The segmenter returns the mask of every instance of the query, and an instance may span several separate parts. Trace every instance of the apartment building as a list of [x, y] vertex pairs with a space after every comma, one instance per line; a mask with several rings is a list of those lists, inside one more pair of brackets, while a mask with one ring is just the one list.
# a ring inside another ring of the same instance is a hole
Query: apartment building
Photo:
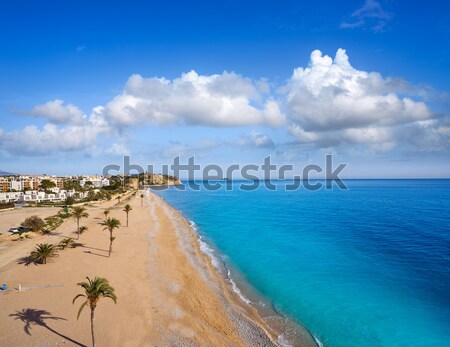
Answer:
[[60, 202], [64, 201], [67, 197], [71, 196], [75, 196], [80, 199], [83, 199], [87, 197], [87, 193], [77, 192], [73, 190], [65, 191], [67, 190], [61, 190], [56, 193], [47, 193], [40, 191], [32, 190], [34, 191], [30, 191], [15, 193], [2, 193], [5, 194], [11, 194], [9, 201], [6, 201], [7, 197], [2, 195], [0, 192], [0, 201], [5, 200], [4, 202], [15, 202], [20, 204], [25, 203], [55, 202]]
[[0, 192], [7, 192], [9, 189], [9, 184], [7, 180], [3, 180], [1, 181], [0, 182]]

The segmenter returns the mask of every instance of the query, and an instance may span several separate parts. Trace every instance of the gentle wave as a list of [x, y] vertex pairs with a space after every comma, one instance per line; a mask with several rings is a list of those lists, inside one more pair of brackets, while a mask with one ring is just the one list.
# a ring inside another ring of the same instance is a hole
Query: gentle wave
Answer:
[[196, 233], [200, 246], [200, 250], [209, 257], [213, 266], [220, 271], [224, 268], [227, 270], [227, 274], [226, 278], [230, 283], [234, 292], [247, 304], [252, 304], [252, 302], [242, 294], [241, 290], [238, 287], [236, 283], [233, 279], [230, 270], [226, 266], [223, 261], [222, 261], [215, 255], [215, 251], [203, 240], [201, 236], [198, 232], [198, 228], [194, 221], [190, 220], [189, 223], [192, 228]]
[[[222, 271], [222, 269], [226, 269], [227, 273], [226, 278], [230, 283], [234, 292], [237, 294], [242, 301], [249, 305], [253, 305], [253, 302], [246, 297], [239, 288], [232, 276], [231, 271], [227, 267], [223, 261], [217, 257], [213, 248], [209, 246], [207, 242], [203, 240], [201, 235], [199, 233], [198, 227], [194, 221], [189, 220], [189, 224], [194, 231], [197, 237], [198, 241], [200, 245], [200, 250], [210, 259], [211, 263], [217, 270]], [[283, 333], [278, 336], [278, 343], [283, 347], [292, 347], [292, 345]], [[316, 336], [312, 336], [318, 347], [323, 347], [323, 345]], [[264, 302], [260, 302], [259, 305], [266, 306]], [[282, 315], [279, 316], [282, 317]]]
[[[219, 261], [214, 251], [202, 238], [198, 231], [198, 228], [195, 222], [189, 219], [189, 223], [191, 227], [195, 232], [200, 246], [200, 250], [206, 255], [210, 258], [211, 263], [214, 267], [220, 271], [222, 266], [227, 270], [227, 274], [226, 278], [230, 283], [233, 290], [239, 297], [242, 301], [249, 305], [253, 304], [249, 299], [244, 296], [234, 280], [233, 279], [230, 270], [226, 266], [223, 261]], [[278, 336], [278, 340], [279, 344], [283, 347], [292, 347], [292, 346], [283, 334]], [[319, 347], [323, 347], [322, 346], [318, 344]]]
[[200, 249], [203, 253], [209, 257], [213, 266], [220, 271], [221, 269], [221, 264], [220, 260], [216, 257], [214, 250], [202, 239], [201, 235], [199, 235], [197, 226], [194, 222], [190, 220], [189, 223], [191, 227], [195, 232], [199, 243], [200, 245]]
[[323, 345], [321, 341], [314, 335], [312, 335], [313, 338], [318, 347], [323, 347]]
[[231, 273], [229, 269], [227, 269], [227, 277], [232, 286], [234, 292], [238, 294], [238, 295], [244, 302], [248, 304], [252, 304], [252, 302], [244, 296], [233, 279], [232, 278]]

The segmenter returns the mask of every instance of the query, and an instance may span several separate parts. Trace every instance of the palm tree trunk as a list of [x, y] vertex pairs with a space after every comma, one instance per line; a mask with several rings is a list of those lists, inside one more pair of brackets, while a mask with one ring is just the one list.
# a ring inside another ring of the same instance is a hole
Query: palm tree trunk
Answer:
[[91, 326], [92, 342], [92, 346], [95, 347], [95, 341], [94, 324], [94, 310], [96, 309], [92, 308], [91, 309]]
[[78, 218], [77, 220], [77, 239], [79, 239], [80, 235], [80, 229], [79, 224], [80, 220]]
[[113, 243], [112, 238], [112, 232], [110, 229], [110, 239], [109, 254], [108, 256], [109, 258], [112, 252], [112, 241]]
[[143, 205], [143, 198], [141, 198], [141, 208]]
[[127, 215], [127, 225], [126, 225], [128, 228], [128, 212]]

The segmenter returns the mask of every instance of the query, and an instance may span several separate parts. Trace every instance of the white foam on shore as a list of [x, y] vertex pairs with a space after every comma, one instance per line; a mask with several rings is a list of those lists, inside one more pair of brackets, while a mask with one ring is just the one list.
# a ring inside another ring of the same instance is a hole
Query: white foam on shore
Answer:
[[[233, 279], [230, 271], [223, 262], [223, 261], [216, 256], [214, 249], [205, 242], [202, 238], [198, 231], [198, 228], [195, 222], [189, 219], [189, 223], [193, 230], [194, 230], [199, 242], [201, 251], [210, 258], [212, 265], [221, 272], [225, 268], [227, 271], [227, 278], [231, 285], [233, 290], [240, 298], [244, 302], [249, 305], [254, 304], [249, 299], [244, 296], [234, 280]], [[289, 341], [284, 334], [278, 335], [278, 343], [283, 347], [292, 347], [292, 345]], [[323, 347], [323, 345], [319, 339], [311, 333], [312, 337], [318, 347]], [[265, 307], [265, 303], [261, 305]]]
[[189, 222], [194, 231], [196, 232], [200, 246], [200, 250], [205, 254], [211, 259], [211, 263], [214, 267], [220, 271], [224, 267], [227, 271], [227, 278], [231, 285], [233, 290], [241, 299], [243, 301], [247, 304], [252, 304], [252, 302], [244, 296], [233, 279], [229, 270], [222, 261], [219, 260], [215, 254], [214, 250], [202, 239], [201, 235], [199, 235], [197, 226], [194, 222], [190, 220]]
[[216, 269], [220, 270], [220, 262], [217, 258], [213, 249], [202, 239], [201, 235], [199, 235], [197, 226], [194, 221], [189, 220], [190, 225], [195, 232], [197, 236], [200, 246], [200, 250], [210, 258], [211, 262], [211, 263]]
[[235, 282], [232, 278], [229, 269], [227, 269], [227, 277], [230, 282], [232, 286], [233, 291], [238, 294], [238, 295], [244, 302], [248, 304], [252, 304], [252, 302], [244, 296], [240, 290], [237, 286]]
[[323, 347], [323, 345], [321, 341], [314, 335], [312, 335], [312, 336], [318, 347]]

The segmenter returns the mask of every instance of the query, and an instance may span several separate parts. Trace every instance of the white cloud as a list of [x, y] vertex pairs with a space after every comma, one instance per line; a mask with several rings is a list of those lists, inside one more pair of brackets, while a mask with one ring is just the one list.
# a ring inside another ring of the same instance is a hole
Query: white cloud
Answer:
[[394, 148], [402, 130], [408, 125], [408, 130], [418, 127], [421, 121], [427, 121], [436, 118], [425, 103], [401, 95], [413, 87], [401, 80], [383, 78], [379, 73], [362, 71], [356, 69], [350, 65], [346, 51], [339, 48], [334, 59], [316, 50], [311, 53], [309, 68], [296, 68], [288, 82], [281, 90], [286, 94], [287, 106], [287, 112], [291, 120], [290, 131], [300, 142], [313, 143], [320, 147], [337, 146], [343, 144], [357, 144], [367, 146], [377, 150], [389, 150]]
[[164, 148], [163, 147], [162, 153], [163, 157], [168, 158], [173, 158], [179, 156], [181, 157], [186, 156], [197, 156], [201, 155], [205, 152], [213, 149], [218, 147], [218, 143], [214, 141], [208, 140], [204, 140], [197, 144], [192, 144], [182, 143], [178, 141], [170, 141], [170, 144]]
[[194, 71], [190, 71], [179, 78], [168, 80], [164, 78], [144, 78], [139, 75], [132, 75], [129, 79], [122, 94], [116, 97], [105, 106], [105, 115], [111, 123], [118, 125], [149, 124], [176, 124], [203, 125], [215, 127], [226, 127], [262, 124], [272, 126], [284, 125], [285, 119], [276, 102], [270, 99], [264, 100], [260, 90], [267, 91], [268, 86], [262, 81], [255, 83], [248, 79], [234, 73], [227, 72], [207, 76], [198, 74]]
[[40, 128], [34, 125], [27, 126], [20, 130], [16, 130], [8, 132], [0, 129], [0, 147], [3, 153], [9, 155], [40, 155], [44, 156], [62, 152], [83, 151], [88, 151], [94, 147], [100, 134], [105, 134], [109, 132], [110, 128], [104, 120], [99, 112], [101, 108], [94, 108], [90, 117], [84, 121], [83, 125], [72, 125], [60, 126], [50, 123], [46, 124]]
[[270, 136], [264, 133], [259, 132], [255, 131], [253, 131], [248, 134], [244, 136], [240, 136], [242, 137], [235, 143], [239, 146], [253, 148], [274, 148], [274, 143]]
[[392, 18], [392, 14], [384, 10], [381, 5], [379, 1], [373, 0], [366, 0], [362, 7], [359, 8], [353, 12], [349, 21], [345, 21], [341, 23], [341, 28], [348, 29], [359, 28], [369, 26], [373, 31], [378, 32], [383, 31], [388, 21]]
[[70, 124], [79, 125], [84, 122], [84, 113], [76, 106], [72, 104], [68, 104], [64, 105], [64, 101], [60, 99], [56, 99], [43, 104], [34, 106], [29, 114], [36, 117], [40, 117], [48, 119], [51, 122], [57, 124]]
[[[78, 107], [58, 99], [34, 106], [28, 114], [45, 118], [50, 122], [42, 127], [31, 125], [20, 130], [10, 131], [0, 130], [0, 150], [8, 155], [41, 155], [73, 151], [88, 151], [94, 149], [100, 137], [118, 131], [121, 139], [107, 148], [106, 152], [117, 155], [130, 154], [122, 137], [127, 126], [199, 125], [213, 127], [241, 127], [256, 125], [269, 127], [287, 125], [286, 130], [296, 138], [296, 144], [309, 144], [308, 148], [338, 148], [353, 151], [371, 150], [376, 151], [388, 151], [401, 147], [408, 150], [431, 151], [441, 151], [450, 149], [450, 118], [432, 112], [424, 100], [442, 98], [437, 92], [425, 86], [414, 86], [399, 78], [385, 78], [380, 73], [358, 70], [351, 65], [345, 50], [339, 48], [334, 59], [316, 50], [311, 53], [309, 66], [296, 68], [290, 78], [274, 97], [269, 80], [261, 79], [254, 81], [237, 74], [228, 72], [206, 76], [192, 71], [172, 80], [164, 78], [144, 78], [139, 75], [133, 75], [128, 79], [123, 92], [105, 105], [94, 107], [88, 117]], [[195, 145], [172, 143], [160, 151], [163, 156], [190, 155], [204, 152], [219, 145], [215, 142], [208, 141]], [[236, 141], [222, 142], [229, 145], [253, 148], [274, 148], [274, 142], [266, 133], [253, 131]]]
[[128, 148], [122, 143], [113, 143], [110, 148], [106, 150], [106, 152], [117, 156], [129, 156], [130, 154], [130, 152]]

